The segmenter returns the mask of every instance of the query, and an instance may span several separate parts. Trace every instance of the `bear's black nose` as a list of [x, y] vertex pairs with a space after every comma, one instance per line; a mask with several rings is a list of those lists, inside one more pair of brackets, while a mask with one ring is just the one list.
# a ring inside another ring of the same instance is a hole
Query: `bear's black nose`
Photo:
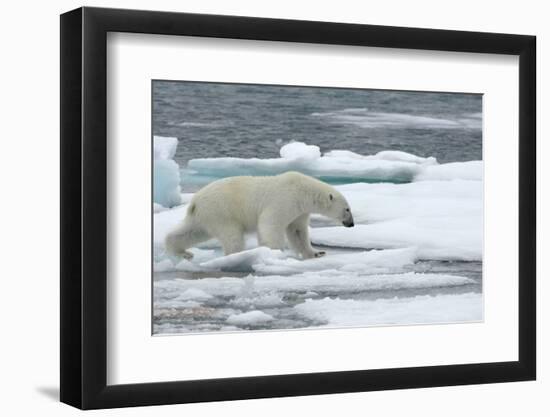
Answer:
[[343, 225], [346, 227], [352, 227], [354, 226], [354, 222], [352, 221], [350, 222], [343, 222]]

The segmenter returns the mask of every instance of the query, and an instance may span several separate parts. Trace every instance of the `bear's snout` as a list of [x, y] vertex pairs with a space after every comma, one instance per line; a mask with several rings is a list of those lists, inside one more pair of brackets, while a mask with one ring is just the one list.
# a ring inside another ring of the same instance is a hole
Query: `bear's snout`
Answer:
[[354, 225], [354, 220], [350, 210], [348, 207], [345, 211], [343, 218], [342, 224], [346, 227], [353, 227]]
[[353, 227], [354, 225], [354, 224], [353, 220], [348, 220], [350, 221], [343, 221], [343, 225], [346, 227]]

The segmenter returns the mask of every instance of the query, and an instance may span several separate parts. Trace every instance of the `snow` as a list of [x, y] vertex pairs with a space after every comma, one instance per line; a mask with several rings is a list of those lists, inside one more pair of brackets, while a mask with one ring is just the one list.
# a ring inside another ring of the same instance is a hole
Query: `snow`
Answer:
[[295, 307], [296, 312], [310, 319], [325, 323], [320, 326], [358, 326], [402, 324], [426, 324], [483, 321], [482, 296], [478, 293], [459, 294], [431, 296], [427, 295], [405, 298], [398, 298], [370, 300], [359, 300], [326, 298], [318, 300], [309, 299]]
[[308, 145], [304, 143], [300, 142], [291, 142], [281, 147], [280, 152], [280, 156], [285, 159], [296, 159], [298, 158], [308, 160], [313, 160], [321, 157], [320, 147], [313, 145]]
[[341, 271], [361, 271], [364, 273], [385, 273], [395, 271], [402, 271], [404, 266], [413, 264], [416, 259], [416, 248], [406, 248], [393, 250], [379, 251], [375, 250], [369, 251], [363, 251], [348, 253], [336, 253], [330, 252], [322, 257], [302, 260], [291, 257], [284, 258], [280, 257], [264, 257], [261, 261], [251, 265], [255, 272], [267, 274], [290, 275], [310, 271], [336, 270]]
[[181, 204], [180, 183], [180, 170], [179, 166], [172, 158], [174, 157], [178, 143], [177, 138], [154, 136], [153, 191], [153, 202], [164, 207], [172, 207]]
[[366, 155], [366, 156], [347, 150], [333, 150], [324, 154], [325, 157], [336, 158], [343, 158], [359, 160], [378, 160], [397, 161], [418, 164], [425, 164], [429, 165], [437, 163], [436, 158], [432, 157], [425, 158], [401, 151], [383, 151], [379, 152], [374, 155]]
[[[389, 221], [367, 225], [357, 225], [353, 228], [345, 229], [338, 227], [317, 228], [312, 230], [312, 241], [316, 244], [349, 248], [394, 248], [416, 246], [418, 259], [431, 260], [480, 261], [482, 257], [481, 229], [482, 223], [469, 223], [467, 219], [460, 220], [448, 217], [443, 217], [436, 219], [410, 218]], [[475, 230], [476, 226], [480, 229]]]
[[178, 143], [178, 139], [174, 137], [170, 137], [154, 136], [154, 145], [153, 149], [154, 153], [154, 160], [166, 160], [173, 159], [175, 155], [177, 148]]
[[282, 258], [284, 255], [280, 250], [273, 250], [266, 247], [259, 247], [256, 248], [224, 256], [207, 261], [200, 264], [203, 269], [208, 270], [232, 271], [237, 272], [246, 272], [254, 270], [254, 265], [267, 263], [273, 260]]
[[156, 213], [167, 210], [165, 207], [157, 203], [153, 203], [153, 212]]
[[364, 273], [380, 273], [401, 272], [406, 266], [414, 264], [417, 259], [417, 248], [407, 248], [350, 252], [342, 252], [330, 251], [323, 257], [303, 260], [298, 258], [290, 251], [273, 250], [266, 247], [257, 247], [244, 251], [224, 256], [221, 250], [217, 249], [208, 250], [197, 248], [190, 249], [194, 256], [192, 260], [181, 259], [173, 263], [171, 259], [165, 258], [160, 254], [154, 268], [156, 272], [178, 271], [199, 272], [219, 271], [224, 272], [254, 272], [262, 274], [293, 275], [301, 272], [329, 270], [334, 271], [360, 271]]
[[482, 181], [483, 177], [483, 161], [469, 161], [467, 162], [456, 162], [438, 165], [430, 166], [427, 167], [414, 178], [415, 181], [436, 180], [452, 180], [457, 179]]
[[270, 315], [258, 310], [253, 310], [255, 311], [251, 311], [239, 314], [235, 314], [228, 317], [227, 323], [238, 326], [254, 325], [258, 324], [262, 324], [273, 320], [273, 317]]

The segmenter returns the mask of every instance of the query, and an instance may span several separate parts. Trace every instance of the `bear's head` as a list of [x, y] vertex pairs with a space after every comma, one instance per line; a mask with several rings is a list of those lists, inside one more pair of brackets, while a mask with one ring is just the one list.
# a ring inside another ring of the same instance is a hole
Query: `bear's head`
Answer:
[[350, 207], [346, 199], [342, 194], [335, 190], [331, 190], [326, 197], [325, 206], [321, 214], [334, 219], [342, 222], [345, 227], [354, 227], [354, 222]]

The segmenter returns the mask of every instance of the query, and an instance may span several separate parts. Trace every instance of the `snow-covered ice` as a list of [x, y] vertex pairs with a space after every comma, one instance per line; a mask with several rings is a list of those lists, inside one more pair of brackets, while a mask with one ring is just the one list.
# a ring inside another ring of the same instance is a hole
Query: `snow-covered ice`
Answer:
[[246, 312], [244, 313], [234, 314], [228, 317], [227, 323], [238, 326], [260, 324], [262, 324], [273, 320], [273, 317], [263, 312], [258, 310]]
[[434, 157], [422, 157], [401, 151], [389, 150], [370, 155], [362, 155], [346, 150], [332, 150], [322, 154], [318, 146], [297, 142], [291, 142], [281, 147], [280, 158], [246, 158], [228, 157], [191, 159], [184, 170], [184, 177], [189, 181], [200, 181], [206, 178], [212, 180], [229, 176], [246, 175], [274, 175], [293, 170], [301, 172], [327, 181], [373, 183], [377, 182], [406, 183], [411, 181], [464, 179], [481, 181], [482, 177], [483, 165], [481, 161], [458, 162], [439, 164]]
[[330, 252], [323, 257], [304, 260], [298, 258], [289, 251], [272, 250], [266, 247], [259, 247], [224, 256], [220, 250], [212, 249], [190, 249], [194, 256], [193, 260], [182, 260], [174, 265], [167, 257], [156, 263], [155, 268], [158, 272], [174, 270], [197, 272], [219, 271], [224, 272], [254, 272], [266, 275], [272, 274], [285, 275], [293, 275], [301, 272], [329, 270], [334, 271], [361, 271], [365, 273], [385, 273], [401, 271], [408, 265], [412, 265], [417, 259], [417, 248], [406, 248], [387, 250], [378, 250], [351, 252]]
[[398, 298], [370, 300], [361, 300], [330, 298], [326, 298], [318, 300], [307, 299], [295, 307], [296, 311], [312, 320], [322, 323], [321, 326], [357, 326], [403, 324], [431, 324], [481, 321], [483, 317], [482, 310], [482, 295], [477, 293], [430, 296], [425, 295], [408, 298]]
[[386, 151], [373, 155], [364, 156], [348, 151], [331, 151], [322, 155], [318, 147], [300, 142], [292, 142], [283, 146], [280, 151], [281, 157], [264, 159], [254, 158], [249, 159], [232, 157], [191, 159], [188, 163], [186, 175], [192, 178], [194, 173], [203, 176], [215, 178], [240, 175], [274, 175], [293, 170], [301, 172], [318, 178], [345, 179], [352, 179], [356, 181], [377, 182], [383, 181], [402, 182], [411, 181], [415, 176], [420, 174], [426, 167], [437, 163], [434, 157], [424, 158], [398, 151]]
[[[329, 270], [305, 272], [291, 276], [285, 275], [249, 275], [244, 278], [233, 277], [163, 280], [155, 282], [155, 289], [164, 294], [185, 294], [189, 291], [197, 291], [197, 299], [202, 300], [205, 294], [209, 296], [219, 297], [260, 295], [290, 292], [300, 292], [313, 291], [317, 293], [332, 292], [341, 294], [359, 291], [374, 291], [408, 289], [418, 289], [461, 286], [476, 283], [472, 279], [453, 275], [410, 272], [394, 274], [363, 274], [359, 272], [336, 271], [338, 270]], [[191, 299], [186, 296], [183, 301]]]
[[169, 137], [154, 136], [154, 142], [153, 151], [154, 155], [153, 168], [153, 202], [164, 207], [172, 207], [181, 203], [180, 184], [180, 167], [173, 159], [175, 154], [178, 142], [177, 138]]
[[[423, 181], [406, 184], [366, 184], [362, 183], [339, 186], [338, 188], [348, 199], [357, 225], [353, 228], [343, 228], [339, 226], [313, 228], [311, 234], [312, 242], [322, 245], [364, 249], [375, 248], [381, 249], [411, 247], [416, 247], [418, 259], [478, 261], [482, 259], [483, 203], [482, 181], [453, 179], [438, 181]], [[319, 218], [314, 218], [315, 223], [329, 226], [332, 222]]]
[[438, 181], [445, 180], [460, 180], [458, 179], [466, 180], [481, 181], [483, 178], [483, 165], [482, 161], [470, 161], [466, 162], [457, 162], [428, 166], [424, 168], [421, 172], [417, 174], [414, 180], [417, 181], [434, 180]]

